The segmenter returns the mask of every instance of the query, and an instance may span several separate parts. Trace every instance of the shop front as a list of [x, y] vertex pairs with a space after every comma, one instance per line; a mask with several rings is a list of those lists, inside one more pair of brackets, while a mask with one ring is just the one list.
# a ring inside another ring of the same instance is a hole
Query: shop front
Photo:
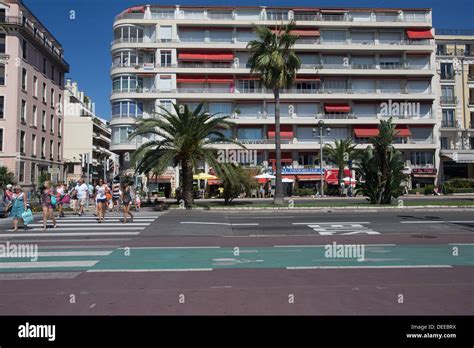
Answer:
[[435, 168], [412, 168], [411, 173], [411, 185], [412, 189], [423, 188], [428, 185], [434, 185], [436, 180], [437, 174], [437, 169]]

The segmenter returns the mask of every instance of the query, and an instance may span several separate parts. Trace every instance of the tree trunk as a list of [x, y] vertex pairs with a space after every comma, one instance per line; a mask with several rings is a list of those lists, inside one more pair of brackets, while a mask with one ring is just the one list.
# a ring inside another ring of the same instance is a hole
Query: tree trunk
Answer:
[[344, 175], [345, 163], [345, 162], [339, 166], [338, 173], [338, 181], [339, 189], [338, 187], [339, 195], [341, 196], [343, 195], [343, 191], [341, 183], [343, 182]]
[[193, 170], [191, 162], [185, 159], [181, 161], [182, 172], [183, 178], [183, 189], [182, 193], [185, 207], [186, 209], [190, 209], [192, 208], [193, 198]]
[[274, 200], [274, 205], [283, 205], [284, 201], [282, 181], [282, 177], [281, 152], [281, 146], [280, 123], [280, 93], [279, 89], [274, 89], [275, 105], [275, 143], [276, 175], [276, 184]]

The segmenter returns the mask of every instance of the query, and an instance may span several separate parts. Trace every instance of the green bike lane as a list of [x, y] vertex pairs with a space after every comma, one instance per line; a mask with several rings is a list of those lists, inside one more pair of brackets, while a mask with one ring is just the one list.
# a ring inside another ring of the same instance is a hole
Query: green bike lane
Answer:
[[215, 269], [276, 268], [292, 269], [371, 268], [390, 268], [474, 266], [474, 244], [422, 245], [364, 245], [360, 245], [342, 245], [344, 252], [332, 245], [300, 246], [227, 248], [221, 247], [161, 247], [121, 248], [86, 256], [81, 250], [71, 251], [71, 256], [50, 250], [40, 253], [37, 260], [33, 261], [29, 258], [0, 258], [0, 273], [24, 272], [83, 271], [95, 272], [184, 271], [209, 271]]

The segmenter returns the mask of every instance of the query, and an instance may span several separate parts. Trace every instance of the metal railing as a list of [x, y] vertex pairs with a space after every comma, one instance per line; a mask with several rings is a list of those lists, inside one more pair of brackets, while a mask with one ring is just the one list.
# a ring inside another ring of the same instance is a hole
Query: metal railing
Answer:
[[440, 103], [443, 104], [457, 104], [457, 97], [453, 96], [441, 96], [440, 99]]

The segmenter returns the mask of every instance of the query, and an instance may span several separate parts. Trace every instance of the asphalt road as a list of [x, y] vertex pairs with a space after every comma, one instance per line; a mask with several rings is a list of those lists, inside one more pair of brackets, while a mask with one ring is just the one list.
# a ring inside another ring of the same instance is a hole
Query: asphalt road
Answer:
[[[33, 225], [30, 230], [13, 233], [5, 225], [0, 228], [0, 245], [8, 243], [39, 245], [38, 260], [23, 258], [0, 258], [0, 314], [255, 314], [344, 315], [383, 314], [453, 315], [474, 313], [474, 216], [472, 211], [443, 211], [341, 212], [261, 211], [229, 212], [175, 210], [162, 213], [144, 211], [138, 214], [133, 223], [122, 225], [119, 215], [110, 214], [105, 224], [97, 224], [92, 216], [78, 217], [69, 216], [60, 221], [59, 228], [43, 232], [40, 225]], [[336, 255], [336, 247], [342, 245], [354, 254]], [[327, 256], [329, 248], [335, 253]]]

